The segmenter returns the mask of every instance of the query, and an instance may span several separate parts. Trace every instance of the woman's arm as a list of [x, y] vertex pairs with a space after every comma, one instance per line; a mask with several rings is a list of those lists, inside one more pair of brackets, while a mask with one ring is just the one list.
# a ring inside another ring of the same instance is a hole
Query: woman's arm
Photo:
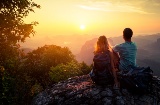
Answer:
[[118, 81], [116, 72], [117, 70], [114, 64], [114, 58], [113, 53], [114, 52], [110, 51], [111, 64], [111, 67], [114, 78], [114, 80], [116, 87], [119, 87], [119, 82]]

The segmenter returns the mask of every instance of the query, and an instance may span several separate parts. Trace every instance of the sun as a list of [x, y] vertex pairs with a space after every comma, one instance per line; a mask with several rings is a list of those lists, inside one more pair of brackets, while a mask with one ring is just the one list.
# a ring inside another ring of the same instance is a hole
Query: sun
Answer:
[[81, 24], [80, 27], [81, 30], [84, 30], [86, 28], [85, 25]]

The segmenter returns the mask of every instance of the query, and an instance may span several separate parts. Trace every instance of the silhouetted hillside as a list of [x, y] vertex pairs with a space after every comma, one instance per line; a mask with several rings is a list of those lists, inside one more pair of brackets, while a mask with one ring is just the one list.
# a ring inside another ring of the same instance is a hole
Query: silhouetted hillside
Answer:
[[156, 41], [154, 40], [160, 38], [160, 33], [156, 33], [158, 34], [147, 35], [143, 35], [137, 36], [142, 39], [146, 39], [152, 41]]
[[28, 48], [35, 49], [42, 46], [47, 45], [52, 45], [50, 44], [58, 45], [63, 47], [65, 46], [71, 49], [72, 53], [75, 54], [79, 53], [80, 51], [81, 46], [88, 40], [92, 38], [90, 37], [94, 37], [91, 35], [81, 35], [76, 34], [72, 35], [56, 35], [58, 36], [54, 35], [56, 36], [49, 35], [43, 36], [45, 35], [36, 36], [32, 38], [28, 38], [25, 43], [20, 43], [20, 45], [24, 48]]
[[23, 52], [26, 54], [34, 50], [30, 48], [22, 48]]
[[[138, 47], [138, 48], [142, 48], [149, 45], [153, 43], [159, 38], [160, 38], [160, 34], [159, 33], [157, 34], [149, 35], [145, 35], [141, 36], [143, 35], [139, 36], [134, 36], [132, 39], [133, 42], [137, 42], [136, 43]], [[121, 36], [117, 37], [111, 37], [110, 39], [114, 40], [113, 41], [113, 45], [123, 43], [124, 42], [123, 37], [124, 36]]]
[[144, 48], [148, 50], [152, 50], [156, 52], [159, 52], [160, 50], [160, 38], [156, 38], [158, 39], [154, 41], [154, 42], [147, 46], [144, 46]]

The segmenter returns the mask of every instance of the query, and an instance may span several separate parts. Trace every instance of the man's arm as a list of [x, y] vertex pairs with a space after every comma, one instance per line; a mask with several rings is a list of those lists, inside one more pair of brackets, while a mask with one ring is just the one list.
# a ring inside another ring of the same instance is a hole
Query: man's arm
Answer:
[[118, 53], [113, 51], [114, 63], [114, 65], [117, 69], [119, 66], [120, 58]]

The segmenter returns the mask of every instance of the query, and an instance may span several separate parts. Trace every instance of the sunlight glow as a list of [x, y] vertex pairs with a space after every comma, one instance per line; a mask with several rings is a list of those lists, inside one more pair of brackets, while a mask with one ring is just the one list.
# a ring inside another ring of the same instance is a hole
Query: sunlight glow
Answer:
[[[114, 0], [59, 0], [46, 0], [48, 1], [40, 0], [34, 0], [37, 4], [41, 5], [42, 9], [35, 9], [35, 14], [34, 12], [29, 14], [30, 15], [23, 20], [27, 23], [33, 22], [31, 21], [36, 21], [40, 23], [35, 27], [35, 31], [39, 33], [43, 36], [47, 35], [49, 36], [64, 35], [81, 34], [98, 35], [102, 34], [107, 35], [117, 36], [121, 35], [122, 31], [125, 27], [129, 27], [133, 29], [135, 34], [136, 33], [150, 33], [159, 32], [160, 22], [160, 13], [159, 9], [160, 3], [158, 0], [150, 0], [150, 2], [146, 0], [129, 0], [131, 1], [125, 0], [120, 0], [121, 2]], [[148, 23], [148, 25], [145, 24]]]
[[84, 30], [85, 29], [85, 25], [81, 24], [80, 27], [81, 30]]

